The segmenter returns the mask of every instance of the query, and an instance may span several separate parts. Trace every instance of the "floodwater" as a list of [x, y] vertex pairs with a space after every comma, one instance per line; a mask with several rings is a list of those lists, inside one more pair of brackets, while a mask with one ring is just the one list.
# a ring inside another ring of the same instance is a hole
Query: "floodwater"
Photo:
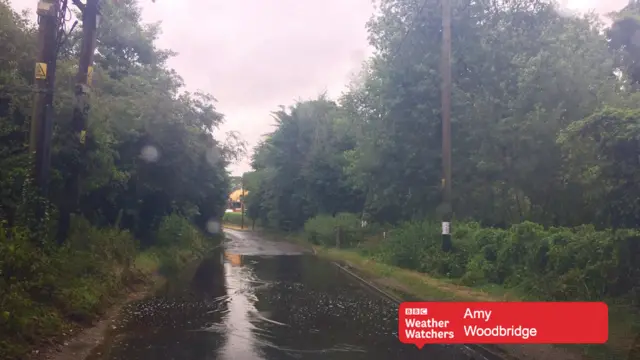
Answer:
[[461, 347], [447, 346], [425, 346], [421, 351], [412, 345], [403, 345], [397, 338], [397, 306], [345, 274], [332, 263], [319, 259], [290, 244], [269, 241], [257, 238], [254, 234], [228, 231], [229, 239], [224, 247], [202, 262], [199, 267], [185, 278], [174, 281], [164, 292], [128, 307], [110, 339], [91, 359], [98, 360], [166, 360], [282, 360], [286, 359], [333, 360], [409, 360], [413, 359], [452, 360], [483, 359], [463, 352]]

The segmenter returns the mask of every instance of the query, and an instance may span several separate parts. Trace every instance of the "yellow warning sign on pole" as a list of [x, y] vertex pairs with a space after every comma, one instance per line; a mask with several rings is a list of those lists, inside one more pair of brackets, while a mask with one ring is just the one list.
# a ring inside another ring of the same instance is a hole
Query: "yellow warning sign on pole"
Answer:
[[87, 77], [87, 85], [91, 86], [92, 82], [93, 70], [93, 66], [89, 66], [88, 68]]
[[38, 80], [42, 80], [46, 79], [47, 75], [47, 65], [46, 63], [38, 62], [35, 66], [35, 78]]

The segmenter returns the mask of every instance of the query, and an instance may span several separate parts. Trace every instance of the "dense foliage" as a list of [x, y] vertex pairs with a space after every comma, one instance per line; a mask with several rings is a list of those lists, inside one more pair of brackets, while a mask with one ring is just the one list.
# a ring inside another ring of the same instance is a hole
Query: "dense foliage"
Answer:
[[[102, 1], [85, 157], [77, 153], [71, 128], [74, 82], [81, 36], [80, 26], [71, 33], [59, 51], [54, 98], [55, 108], [51, 157], [52, 171], [48, 193], [43, 199], [32, 185], [32, 158], [28, 151], [33, 93], [32, 89], [36, 41], [36, 25], [28, 21], [26, 15], [14, 13], [6, 0], [0, 2], [0, 358], [19, 357], [44, 336], [59, 335], [67, 320], [88, 321], [100, 313], [121, 288], [135, 280], [135, 267], [167, 273], [178, 268], [198, 249], [206, 249], [205, 238], [191, 224], [195, 223], [205, 230], [214, 230], [222, 217], [230, 184], [226, 166], [242, 154], [243, 143], [232, 133], [221, 139], [216, 130], [223, 120], [210, 94], [184, 92], [182, 79], [165, 64], [173, 52], [156, 48], [154, 44], [160, 30], [157, 24], [143, 25], [136, 0]], [[74, 192], [71, 168], [81, 168], [80, 199], [77, 205], [70, 201]], [[34, 209], [46, 205], [45, 220], [39, 219]]]

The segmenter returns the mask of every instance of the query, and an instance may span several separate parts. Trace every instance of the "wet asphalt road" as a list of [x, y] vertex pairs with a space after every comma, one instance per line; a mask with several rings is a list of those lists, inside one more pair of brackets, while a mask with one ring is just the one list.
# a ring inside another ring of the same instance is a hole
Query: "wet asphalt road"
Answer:
[[166, 360], [279, 360], [283, 359], [336, 360], [409, 360], [413, 359], [450, 360], [482, 359], [465, 354], [460, 347], [444, 346], [428, 346], [419, 351], [415, 346], [401, 344], [397, 338], [397, 307], [343, 273], [334, 265], [308, 254], [295, 245], [258, 239], [255, 234], [226, 230], [228, 240], [224, 246], [182, 278], [174, 281], [162, 292], [151, 298], [129, 306], [123, 311], [123, 318], [110, 338], [90, 359], [97, 360]]

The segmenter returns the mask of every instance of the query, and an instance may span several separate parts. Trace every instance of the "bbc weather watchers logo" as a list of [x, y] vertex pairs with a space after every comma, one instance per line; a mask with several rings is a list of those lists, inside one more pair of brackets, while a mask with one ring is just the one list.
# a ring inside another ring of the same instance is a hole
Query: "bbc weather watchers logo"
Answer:
[[405, 315], [427, 315], [428, 313], [428, 309], [426, 308], [405, 308]]

